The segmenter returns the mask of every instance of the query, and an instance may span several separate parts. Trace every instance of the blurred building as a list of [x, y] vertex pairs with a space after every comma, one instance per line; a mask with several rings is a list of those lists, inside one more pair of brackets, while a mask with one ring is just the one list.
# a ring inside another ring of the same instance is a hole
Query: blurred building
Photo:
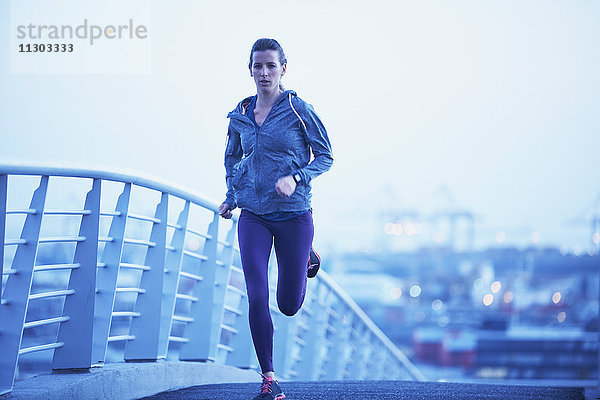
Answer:
[[600, 292], [599, 253], [567, 254], [554, 248], [492, 248], [477, 252], [458, 252], [446, 247], [433, 247], [407, 253], [388, 253], [384, 252], [340, 254], [331, 262], [336, 265], [331, 274], [393, 341], [417, 361], [442, 368], [458, 367], [471, 379], [485, 378], [526, 379], [594, 379], [598, 370], [598, 309]]
[[475, 362], [475, 375], [482, 378], [523, 379], [559, 379], [592, 380], [597, 379], [598, 367], [598, 334], [579, 330], [553, 330], [545, 328], [523, 327], [502, 331], [481, 331], [477, 340], [477, 346]]

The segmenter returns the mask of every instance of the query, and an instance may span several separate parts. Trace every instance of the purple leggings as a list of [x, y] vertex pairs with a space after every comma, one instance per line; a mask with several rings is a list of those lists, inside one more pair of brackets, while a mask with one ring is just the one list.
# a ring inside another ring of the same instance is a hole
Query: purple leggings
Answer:
[[272, 355], [273, 351], [273, 326], [269, 307], [268, 262], [272, 246], [274, 242], [278, 268], [277, 297], [278, 307], [284, 315], [293, 316], [303, 304], [306, 290], [308, 261], [314, 233], [312, 214], [310, 210], [299, 216], [283, 221], [270, 221], [246, 210], [242, 210], [238, 224], [238, 236], [241, 259], [249, 301], [249, 323], [255, 349], [263, 373], [273, 371]]

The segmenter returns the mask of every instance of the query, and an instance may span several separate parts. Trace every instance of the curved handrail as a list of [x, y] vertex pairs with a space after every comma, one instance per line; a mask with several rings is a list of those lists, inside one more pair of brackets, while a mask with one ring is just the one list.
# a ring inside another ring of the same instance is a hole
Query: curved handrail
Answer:
[[[180, 198], [188, 199], [201, 206], [217, 212], [218, 203], [201, 194], [149, 174], [145, 174], [129, 169], [124, 168], [119, 170], [114, 169], [86, 168], [76, 168], [65, 166], [38, 164], [40, 165], [25, 165], [6, 163], [0, 163], [0, 173], [11, 175], [46, 175], [83, 178], [91, 178], [128, 183], [162, 192], [166, 192]], [[234, 212], [234, 219], [239, 216]]]
[[[0, 363], [0, 393], [11, 391], [19, 355], [46, 350], [54, 351], [53, 369], [87, 368], [108, 362], [106, 350], [115, 343], [125, 342], [125, 349], [121, 357], [126, 360], [149, 360], [167, 357], [183, 360], [209, 360], [252, 369], [257, 365], [247, 321], [248, 307], [239, 251], [234, 245], [239, 214], [235, 213], [230, 224], [219, 217], [216, 203], [197, 193], [152, 176], [130, 171], [45, 165], [24, 165], [0, 163], [0, 260], [4, 260], [4, 246], [17, 246], [12, 265], [3, 266], [3, 278], [7, 278], [0, 310], [0, 347], [10, 350]], [[317, 278], [309, 281], [310, 288], [299, 317], [287, 318], [272, 305], [274, 325], [279, 332], [275, 338], [276, 368], [284, 378], [311, 380], [326, 376], [330, 379], [353, 379], [404, 378], [425, 380], [422, 374], [357, 305], [325, 272], [321, 271]], [[66, 215], [81, 215], [78, 235], [47, 238], [39, 237], [43, 214], [61, 214], [60, 210], [46, 211], [44, 205], [50, 176], [85, 178], [93, 181], [82, 210], [62, 211]], [[7, 210], [8, 176], [40, 175], [40, 186], [33, 192], [30, 207], [23, 210]], [[76, 246], [74, 259], [62, 264], [35, 265], [38, 244], [73, 242]], [[132, 185], [150, 189], [162, 194], [152, 217], [129, 213]], [[70, 276], [69, 287], [32, 294], [31, 288], [34, 272], [40, 271], [69, 270]], [[25, 324], [29, 301], [64, 295], [66, 301], [59, 317], [42, 316]], [[59, 332], [55, 342], [22, 347], [23, 331], [48, 324], [59, 324]], [[123, 182], [123, 190], [117, 199], [115, 209], [101, 211], [102, 181]], [[7, 215], [20, 213], [26, 215], [20, 239], [5, 238]], [[143, 233], [139, 239], [125, 236], [125, 227], [134, 219], [151, 223], [150, 234]], [[192, 227], [191, 206], [207, 210], [212, 219], [204, 229]], [[144, 261], [124, 260], [125, 245], [146, 248]], [[118, 286], [118, 278], [132, 271], [143, 274], [139, 286]], [[169, 222], [169, 197], [185, 201], [176, 222]], [[117, 293], [137, 296], [130, 311], [115, 307]], [[185, 240], [191, 236], [205, 241], [202, 250], [188, 248]], [[107, 236], [100, 236], [100, 216], [112, 218]], [[120, 326], [115, 320], [131, 319], [130, 328], [112, 332], [112, 328]], [[276, 268], [270, 267], [271, 282], [275, 281]], [[221, 229], [225, 229], [226, 239], [219, 239]], [[182, 279], [188, 291], [180, 292]], [[168, 228], [173, 232], [168, 244]], [[276, 257], [270, 257], [272, 267]], [[99, 250], [99, 242], [106, 244]], [[175, 308], [180, 303], [188, 306]]]

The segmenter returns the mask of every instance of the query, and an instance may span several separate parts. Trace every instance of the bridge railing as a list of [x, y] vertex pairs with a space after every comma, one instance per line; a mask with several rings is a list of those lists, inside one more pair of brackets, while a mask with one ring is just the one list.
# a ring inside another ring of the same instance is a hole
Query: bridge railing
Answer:
[[[256, 368], [258, 364], [252, 344], [247, 317], [248, 305], [236, 238], [237, 214], [229, 222], [219, 217], [216, 204], [191, 191], [148, 177], [106, 170], [0, 164], [0, 259], [3, 263], [0, 314], [0, 393], [11, 392], [22, 358], [34, 353], [52, 352], [51, 369], [84, 370], [110, 362], [170, 359], [214, 362], [245, 368]], [[286, 317], [271, 303], [275, 331], [275, 369], [285, 379], [313, 380], [325, 376], [329, 379], [424, 379], [422, 375], [327, 274], [321, 271], [315, 280], [310, 280], [304, 306], [295, 317]], [[271, 300], [275, 298], [275, 257], [270, 257]]]

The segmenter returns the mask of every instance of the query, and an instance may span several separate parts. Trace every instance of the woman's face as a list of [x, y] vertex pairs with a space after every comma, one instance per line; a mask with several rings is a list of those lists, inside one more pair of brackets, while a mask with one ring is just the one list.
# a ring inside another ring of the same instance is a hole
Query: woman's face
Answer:
[[274, 50], [266, 50], [264, 51], [255, 51], [253, 54], [253, 61], [250, 73], [254, 79], [258, 92], [266, 93], [278, 90], [280, 79], [285, 74], [286, 68], [286, 64], [281, 65], [279, 61], [279, 52]]

